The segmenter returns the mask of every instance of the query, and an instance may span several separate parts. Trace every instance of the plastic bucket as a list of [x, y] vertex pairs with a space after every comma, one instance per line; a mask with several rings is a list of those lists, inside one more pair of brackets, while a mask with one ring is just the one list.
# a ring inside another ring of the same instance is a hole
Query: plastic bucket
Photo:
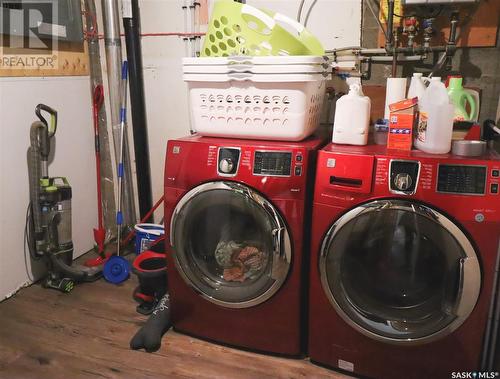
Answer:
[[149, 248], [153, 243], [155, 241], [164, 235], [164, 226], [157, 224], [144, 223], [142, 224], [136, 224], [134, 228], [136, 233], [135, 242], [135, 253], [139, 254], [144, 251], [149, 249]]
[[139, 281], [139, 285], [134, 291], [133, 298], [140, 303], [135, 310], [142, 314], [150, 314], [153, 310], [160, 299], [164, 296], [167, 291], [167, 273], [166, 269], [167, 263], [165, 254], [157, 253], [148, 249], [136, 257], [132, 265], [132, 270], [137, 276]]

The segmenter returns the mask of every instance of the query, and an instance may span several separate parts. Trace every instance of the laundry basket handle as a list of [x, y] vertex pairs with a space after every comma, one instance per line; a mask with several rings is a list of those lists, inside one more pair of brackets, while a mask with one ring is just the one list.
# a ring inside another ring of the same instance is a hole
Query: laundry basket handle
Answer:
[[277, 12], [274, 16], [274, 20], [279, 23], [280, 22], [281, 22], [288, 25], [296, 31], [297, 35], [299, 35], [303, 32], [305, 28], [303, 25], [296, 21], [282, 14], [278, 13]]
[[241, 9], [241, 13], [244, 14], [252, 16], [264, 23], [269, 30], [272, 30], [276, 24], [275, 20], [264, 12], [258, 9], [251, 6], [249, 6], [245, 4], [246, 5], [243, 5]]
[[296, 32], [296, 38], [306, 46], [313, 54], [318, 55], [324, 55], [324, 49], [322, 45], [318, 39], [306, 29], [303, 25], [296, 21], [280, 13], [276, 13], [273, 17], [276, 22], [284, 24], [288, 26]]

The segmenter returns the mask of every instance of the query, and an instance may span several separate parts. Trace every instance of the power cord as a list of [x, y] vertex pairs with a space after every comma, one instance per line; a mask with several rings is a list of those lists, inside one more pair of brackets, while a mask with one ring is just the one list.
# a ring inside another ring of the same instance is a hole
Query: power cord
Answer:
[[35, 252], [35, 243], [33, 239], [34, 229], [34, 222], [32, 208], [32, 202], [29, 202], [26, 212], [25, 222], [24, 235], [24, 253], [26, 258], [26, 246], [28, 246], [28, 251], [31, 258], [36, 261], [40, 260], [43, 257]]
[[27, 245], [29, 254], [33, 261], [39, 261], [42, 257], [34, 252], [34, 242], [32, 239], [34, 232], [34, 221], [32, 215], [32, 203], [30, 202], [27, 208], [25, 221], [24, 236], [23, 244], [24, 260], [26, 273], [30, 282], [34, 282], [35, 278], [31, 275], [30, 270], [28, 266], [28, 255], [26, 249]]

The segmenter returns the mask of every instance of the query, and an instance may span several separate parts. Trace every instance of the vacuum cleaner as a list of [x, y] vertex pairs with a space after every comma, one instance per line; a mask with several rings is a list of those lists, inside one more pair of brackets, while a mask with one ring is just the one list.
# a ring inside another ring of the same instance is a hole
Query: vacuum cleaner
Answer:
[[[30, 130], [30, 146], [28, 150], [28, 163], [30, 202], [27, 211], [25, 234], [25, 241], [33, 260], [43, 260], [46, 265], [48, 273], [43, 282], [43, 287], [56, 289], [65, 292], [70, 292], [77, 282], [94, 281], [102, 275], [102, 267], [89, 267], [73, 265], [72, 218], [71, 208], [72, 190], [68, 180], [64, 177], [49, 177], [48, 166], [51, 140], [57, 131], [57, 111], [46, 105], [40, 104], [35, 107], [35, 114], [40, 119], [32, 124]], [[50, 125], [41, 114], [42, 110], [50, 115]]]

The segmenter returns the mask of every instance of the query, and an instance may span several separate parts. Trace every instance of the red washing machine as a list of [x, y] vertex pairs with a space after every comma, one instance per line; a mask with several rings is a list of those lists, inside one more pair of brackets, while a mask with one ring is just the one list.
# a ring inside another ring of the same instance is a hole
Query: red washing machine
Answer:
[[312, 361], [364, 376], [378, 378], [450, 378], [453, 372], [474, 371], [480, 369], [480, 359], [490, 306], [500, 235], [499, 155], [493, 153], [477, 159], [463, 158], [450, 155], [431, 155], [416, 151], [406, 152], [388, 151], [385, 146], [370, 146], [358, 147], [332, 144], [319, 151], [314, 198], [312, 229], [309, 329], [309, 352]]
[[193, 136], [168, 142], [165, 173], [165, 219], [170, 241], [168, 260], [169, 287], [174, 329], [198, 337], [253, 350], [288, 355], [300, 355], [304, 353], [307, 309], [303, 279], [308, 261], [307, 231], [312, 199], [313, 176], [317, 151], [322, 145], [322, 140], [312, 138], [302, 142], [274, 142], [213, 138]]

